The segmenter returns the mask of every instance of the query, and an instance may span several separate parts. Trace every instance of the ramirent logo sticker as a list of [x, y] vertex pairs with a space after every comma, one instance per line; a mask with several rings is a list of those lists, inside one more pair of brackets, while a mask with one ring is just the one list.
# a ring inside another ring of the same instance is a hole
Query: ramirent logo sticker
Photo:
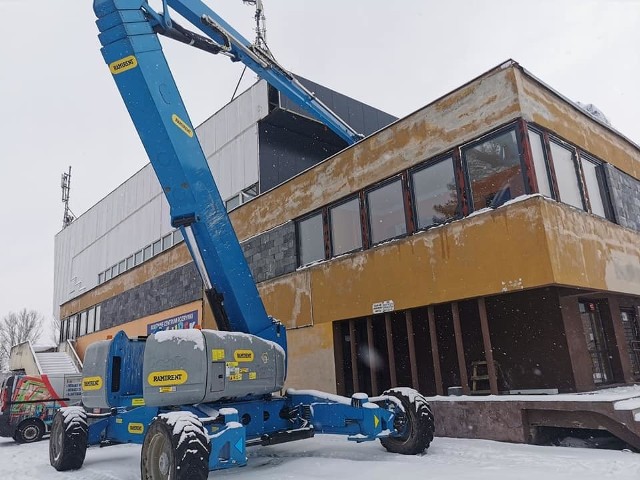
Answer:
[[186, 134], [190, 137], [193, 137], [193, 130], [179, 117], [175, 114], [173, 114], [172, 117], [172, 121]]
[[119, 74], [131, 69], [135, 68], [138, 64], [136, 57], [131, 55], [116, 61], [109, 64], [109, 69], [113, 75]]
[[142, 434], [144, 431], [144, 425], [141, 423], [129, 423], [128, 426], [128, 432], [134, 434]]
[[235, 350], [234, 353], [234, 357], [235, 361], [240, 362], [250, 362], [254, 360], [254, 354], [252, 350]]
[[188, 375], [186, 371], [182, 370], [175, 370], [171, 371], [165, 371], [151, 372], [148, 376], [147, 380], [150, 385], [155, 386], [167, 386], [180, 385], [185, 383], [188, 379]]
[[98, 376], [92, 377], [87, 377], [83, 379], [82, 384], [82, 390], [85, 391], [99, 390], [102, 386], [102, 378]]

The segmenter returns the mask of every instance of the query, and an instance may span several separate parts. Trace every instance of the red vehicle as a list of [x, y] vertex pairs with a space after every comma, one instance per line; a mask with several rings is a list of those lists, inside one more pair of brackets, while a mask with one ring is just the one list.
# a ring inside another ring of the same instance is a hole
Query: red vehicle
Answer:
[[10, 376], [3, 382], [0, 392], [0, 437], [12, 437], [17, 443], [31, 443], [39, 440], [49, 431], [55, 412], [61, 407], [80, 403], [81, 397], [81, 374], [35, 375], [14, 374]]

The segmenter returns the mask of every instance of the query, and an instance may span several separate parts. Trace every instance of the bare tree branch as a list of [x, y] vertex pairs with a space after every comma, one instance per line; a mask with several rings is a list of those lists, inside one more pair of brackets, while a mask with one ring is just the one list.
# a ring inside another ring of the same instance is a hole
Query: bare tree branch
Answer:
[[9, 354], [12, 346], [27, 341], [35, 342], [40, 336], [42, 332], [43, 315], [34, 310], [23, 309], [17, 313], [11, 312], [4, 316], [0, 324], [0, 371], [6, 370], [8, 367]]

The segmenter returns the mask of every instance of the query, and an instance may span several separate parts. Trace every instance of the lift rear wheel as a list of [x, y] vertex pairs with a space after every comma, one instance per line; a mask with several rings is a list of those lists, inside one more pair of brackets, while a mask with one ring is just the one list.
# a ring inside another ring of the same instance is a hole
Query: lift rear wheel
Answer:
[[82, 407], [66, 407], [60, 409], [55, 415], [52, 424], [49, 446], [49, 451], [50, 463], [57, 471], [63, 471], [79, 469], [82, 465], [84, 461], [86, 453], [88, 440], [88, 429], [86, 413]]
[[189, 412], [176, 412], [169, 414], [163, 414], [153, 420], [145, 436], [141, 456], [141, 476], [143, 480], [206, 480], [209, 472], [209, 443], [206, 431], [196, 416]]
[[27, 419], [19, 424], [14, 435], [14, 440], [18, 443], [32, 443], [41, 440], [45, 430], [44, 423], [38, 419]]
[[404, 412], [397, 408], [394, 426], [399, 435], [380, 438], [381, 443], [389, 452], [410, 455], [420, 454], [428, 448], [434, 436], [435, 427], [434, 418], [429, 405], [424, 397], [416, 391], [408, 388], [399, 388], [385, 391], [383, 395], [396, 397], [401, 402]]

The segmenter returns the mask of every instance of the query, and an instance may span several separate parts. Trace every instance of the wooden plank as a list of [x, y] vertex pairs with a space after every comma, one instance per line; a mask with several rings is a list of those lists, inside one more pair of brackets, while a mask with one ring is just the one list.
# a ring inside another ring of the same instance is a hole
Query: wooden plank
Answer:
[[378, 395], [378, 388], [376, 372], [376, 365], [372, 361], [375, 350], [373, 335], [373, 322], [372, 317], [367, 317], [366, 323], [367, 327], [367, 336], [369, 352], [369, 365], [371, 385], [371, 392], [366, 392], [373, 396]]
[[490, 393], [496, 395], [498, 394], [497, 374], [495, 366], [493, 354], [487, 315], [485, 297], [478, 298], [478, 304], [483, 342], [485, 353], [485, 359], [487, 363], [487, 370], [489, 379]]
[[461, 328], [459, 314], [458, 302], [452, 302], [451, 307], [453, 319], [454, 331], [459, 370], [461, 385], [465, 396], [470, 394], [468, 382], [468, 378], [466, 366]]
[[415, 346], [415, 338], [412, 321], [412, 312], [408, 309], [405, 313], [405, 320], [408, 339], [408, 345], [410, 365], [412, 382], [412, 388], [419, 390], [419, 383], [417, 369], [417, 364]]
[[397, 379], [395, 357], [394, 345], [392, 332], [391, 317], [389, 313], [385, 313], [385, 327], [386, 339], [388, 354], [388, 361], [390, 376], [391, 387], [397, 387]]
[[436, 391], [437, 395], [444, 395], [439, 353], [435, 320], [434, 308], [431, 304], [428, 308], [428, 321], [431, 345], [434, 374]]
[[357, 338], [355, 324], [355, 320], [349, 320], [350, 347], [351, 360], [352, 378], [352, 385], [354, 393], [360, 391], [358, 366], [357, 349]]

